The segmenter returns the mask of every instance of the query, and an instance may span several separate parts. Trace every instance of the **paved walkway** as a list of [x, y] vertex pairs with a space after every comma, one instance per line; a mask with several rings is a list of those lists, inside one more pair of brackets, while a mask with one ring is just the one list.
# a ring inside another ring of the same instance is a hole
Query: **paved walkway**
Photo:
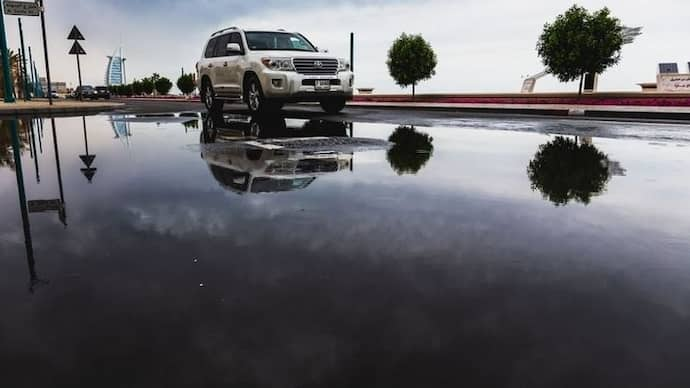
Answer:
[[0, 117], [32, 116], [43, 115], [84, 114], [92, 114], [115, 109], [123, 105], [119, 103], [107, 102], [83, 102], [72, 100], [54, 100], [52, 107], [46, 99], [36, 99], [28, 102], [20, 101], [13, 103], [5, 103], [0, 100]]

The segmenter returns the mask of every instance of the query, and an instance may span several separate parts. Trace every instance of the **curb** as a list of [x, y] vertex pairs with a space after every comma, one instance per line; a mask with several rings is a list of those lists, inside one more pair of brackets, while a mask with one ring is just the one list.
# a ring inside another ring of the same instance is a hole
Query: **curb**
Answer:
[[686, 112], [638, 111], [628, 111], [600, 109], [572, 108], [570, 107], [556, 108], [520, 107], [493, 107], [479, 106], [475, 107], [467, 106], [422, 106], [414, 105], [406, 106], [402, 104], [360, 104], [356, 102], [347, 104], [347, 108], [362, 109], [409, 110], [464, 113], [512, 115], [554, 116], [561, 117], [580, 118], [584, 117], [589, 118], [614, 119], [651, 120], [686, 121], [690, 121], [690, 111]]
[[30, 116], [42, 116], [65, 115], [76, 115], [95, 114], [115, 110], [125, 105], [119, 103], [109, 105], [78, 107], [80, 106], [68, 107], [37, 107], [5, 108], [0, 110], [0, 118]]

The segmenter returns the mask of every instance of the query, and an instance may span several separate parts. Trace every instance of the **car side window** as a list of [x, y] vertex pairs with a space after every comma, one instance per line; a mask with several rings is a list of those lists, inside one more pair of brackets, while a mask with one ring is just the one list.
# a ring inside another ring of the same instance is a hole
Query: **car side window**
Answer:
[[218, 38], [214, 38], [210, 40], [206, 48], [205, 54], [205, 58], [210, 58], [214, 57], [214, 52], [216, 44], [218, 40]]
[[216, 45], [215, 43], [214, 57], [223, 57], [228, 56], [227, 51], [227, 46], [229, 42], [230, 44], [230, 34], [226, 34], [216, 38], [217, 40]]
[[241, 35], [239, 33], [235, 32], [230, 34], [230, 39], [229, 43], [235, 43], [239, 44], [241, 51], [240, 53], [236, 53], [231, 55], [240, 55], [244, 54], [244, 46], [243, 44]]

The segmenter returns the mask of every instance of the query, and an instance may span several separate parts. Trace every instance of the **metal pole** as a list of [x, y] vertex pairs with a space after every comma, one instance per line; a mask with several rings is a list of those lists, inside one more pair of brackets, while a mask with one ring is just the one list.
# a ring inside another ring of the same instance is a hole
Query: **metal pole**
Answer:
[[44, 50], [45, 61], [47, 82], [47, 86], [49, 104], [53, 106], [52, 89], [50, 71], [47, 38], [45, 20], [45, 15], [44, 0], [38, 0], [41, 11], [41, 21]]
[[17, 130], [17, 121], [12, 119], [11, 124], [12, 139], [16, 177], [23, 226], [25, 242], [25, 246], [27, 254], [27, 260], [29, 268], [31, 284], [30, 289], [33, 293], [33, 286], [37, 279], [35, 268], [34, 252], [33, 250], [28, 210], [22, 169], [19, 138]]
[[33, 68], [33, 64], [32, 51], [30, 46], [28, 46], [29, 58], [29, 70], [31, 83], [33, 87], [33, 93], [37, 98], [36, 87], [37, 79], [35, 79], [34, 69]]
[[30, 132], [30, 139], [34, 152], [34, 156], [35, 172], [36, 180], [40, 185], [40, 178], [38, 158], [38, 151], [36, 147], [36, 135], [34, 131], [33, 120], [32, 118], [29, 122]]
[[[15, 102], [13, 94], [13, 83], [11, 74], [9, 52], [7, 45], [6, 32], [4, 22], [4, 9], [0, 17], [0, 48], [2, 60], [4, 87], [4, 103], [11, 103]], [[3, 4], [0, 4], [0, 8], [2, 8]]]
[[354, 72], [354, 33], [350, 33], [350, 70]]
[[58, 139], [56, 133], [55, 119], [51, 116], [52, 133], [53, 137], [55, 158], [56, 168], [59, 188], [60, 194], [60, 198], [62, 207], [62, 211], [60, 214], [60, 218], [63, 223], [63, 225], [67, 226], [66, 219], [66, 213], [63, 186], [59, 155], [58, 144]]
[[79, 97], [80, 101], [83, 101], [83, 94], [82, 81], [80, 65], [79, 55], [77, 52], [76, 57], [77, 64], [78, 70], [79, 90]]
[[89, 155], [88, 144], [88, 140], [86, 127], [85, 116], [82, 116], [83, 122], [83, 131], [84, 133], [85, 149], [87, 157]]
[[26, 53], [24, 41], [22, 23], [22, 19], [18, 17], [18, 22], [20, 38], [21, 49], [20, 53], [21, 59], [21, 67], [23, 76], [24, 94], [25, 94], [24, 99], [26, 101], [30, 100], [31, 98], [29, 89], [28, 74], [26, 63]]

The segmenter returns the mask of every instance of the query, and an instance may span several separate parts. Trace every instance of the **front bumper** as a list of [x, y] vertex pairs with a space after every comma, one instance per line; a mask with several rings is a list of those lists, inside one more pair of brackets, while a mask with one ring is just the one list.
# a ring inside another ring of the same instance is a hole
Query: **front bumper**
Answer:
[[[330, 98], [341, 97], [351, 100], [353, 95], [354, 75], [351, 71], [344, 72], [340, 72], [335, 75], [307, 75], [294, 72], [264, 71], [259, 76], [264, 96], [268, 99], [289, 102], [315, 102]], [[331, 80], [330, 90], [317, 90], [314, 84], [313, 80]]]

